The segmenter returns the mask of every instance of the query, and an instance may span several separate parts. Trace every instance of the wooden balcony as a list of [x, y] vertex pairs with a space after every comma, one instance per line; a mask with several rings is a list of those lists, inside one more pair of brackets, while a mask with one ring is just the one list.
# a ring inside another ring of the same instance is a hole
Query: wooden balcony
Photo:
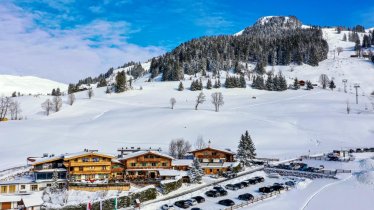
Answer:
[[111, 172], [111, 170], [85, 170], [81, 171], [70, 171], [69, 174], [73, 175], [88, 174], [110, 174]]
[[163, 158], [149, 158], [139, 157], [138, 159], [137, 157], [137, 162], [165, 162], [170, 160]]
[[67, 165], [70, 167], [89, 166], [110, 166], [111, 164], [111, 162], [71, 162]]
[[223, 157], [218, 155], [197, 155], [197, 158], [206, 159], [225, 159], [224, 155]]
[[111, 171], [113, 173], [118, 173], [119, 171], [119, 173], [124, 171], [124, 168], [112, 168]]
[[129, 170], [146, 169], [152, 169], [156, 170], [161, 169], [171, 169], [171, 166], [128, 166], [126, 169], [126, 170], [131, 169]]

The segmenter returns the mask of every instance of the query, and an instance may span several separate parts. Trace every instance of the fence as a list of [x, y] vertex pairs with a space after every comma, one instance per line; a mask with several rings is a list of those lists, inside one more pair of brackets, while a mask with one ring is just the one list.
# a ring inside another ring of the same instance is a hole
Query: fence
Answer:
[[327, 170], [323, 171], [323, 173], [310, 172], [293, 170], [282, 169], [272, 168], [266, 168], [263, 170], [267, 173], [278, 173], [279, 175], [286, 176], [292, 176], [303, 177], [312, 179], [321, 178], [329, 178], [336, 179], [335, 174], [336, 176], [336, 171], [331, 171]]
[[[281, 191], [276, 191], [269, 193], [261, 195], [261, 196], [256, 197], [253, 199], [252, 200], [243, 202], [239, 204], [234, 205], [228, 208], [223, 209], [226, 210], [230, 210], [242, 208], [250, 205], [264, 200], [275, 196], [281, 193]], [[287, 192], [290, 188], [289, 187], [285, 187], [285, 189]]]
[[352, 171], [350, 170], [340, 169], [336, 169], [336, 172], [339, 173], [352, 173]]

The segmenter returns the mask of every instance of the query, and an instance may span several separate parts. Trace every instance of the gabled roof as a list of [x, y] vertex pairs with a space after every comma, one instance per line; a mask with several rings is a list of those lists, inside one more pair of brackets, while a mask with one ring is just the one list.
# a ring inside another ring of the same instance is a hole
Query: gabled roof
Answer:
[[231, 151], [227, 150], [219, 149], [210, 147], [206, 147], [206, 148], [195, 150], [190, 152], [190, 153], [194, 153], [206, 150], [213, 150], [228, 154], [234, 155], [235, 153]]
[[93, 151], [84, 151], [82, 152], [66, 154], [64, 156], [64, 160], [68, 160], [72, 159], [86, 156], [91, 155], [99, 156], [101, 157], [112, 158], [110, 159], [115, 158], [115, 156], [107, 154], [95, 152]]
[[170, 160], [174, 159], [173, 157], [166, 154], [160, 153], [159, 151], [155, 151], [151, 150], [149, 151], [140, 151], [131, 153], [126, 155], [121, 158], [119, 158], [120, 162], [122, 160], [126, 160], [132, 158], [145, 155], [148, 154], [152, 154], [167, 158], [168, 159], [172, 159]]
[[31, 165], [33, 166], [44, 163], [51, 162], [63, 159], [63, 155], [59, 155], [57, 156], [49, 157], [35, 158], [35, 163], [34, 161]]

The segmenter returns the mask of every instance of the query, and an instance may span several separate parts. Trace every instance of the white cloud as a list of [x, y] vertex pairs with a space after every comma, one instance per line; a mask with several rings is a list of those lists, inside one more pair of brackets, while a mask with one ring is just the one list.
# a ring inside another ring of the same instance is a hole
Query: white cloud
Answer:
[[105, 71], [112, 66], [116, 67], [130, 60], [139, 61], [144, 61], [152, 57], [162, 54], [164, 51], [162, 48], [153, 46], [143, 47], [126, 42], [126, 35], [133, 32], [130, 26], [127, 22], [122, 22], [94, 21], [87, 25], [84, 25], [67, 30], [41, 28], [35, 22], [35, 14], [30, 14], [18, 7], [12, 4], [2, 4], [0, 8], [0, 74], [8, 74], [31, 75], [48, 78], [59, 81], [66, 82], [76, 82], [77, 80], [87, 76], [94, 76]]

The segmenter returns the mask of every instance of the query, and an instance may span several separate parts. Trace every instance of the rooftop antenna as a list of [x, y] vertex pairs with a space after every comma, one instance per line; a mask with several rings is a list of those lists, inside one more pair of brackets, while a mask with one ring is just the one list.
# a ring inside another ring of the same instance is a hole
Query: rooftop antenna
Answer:
[[211, 140], [209, 140], [208, 143], [208, 148], [212, 147], [211, 146]]

